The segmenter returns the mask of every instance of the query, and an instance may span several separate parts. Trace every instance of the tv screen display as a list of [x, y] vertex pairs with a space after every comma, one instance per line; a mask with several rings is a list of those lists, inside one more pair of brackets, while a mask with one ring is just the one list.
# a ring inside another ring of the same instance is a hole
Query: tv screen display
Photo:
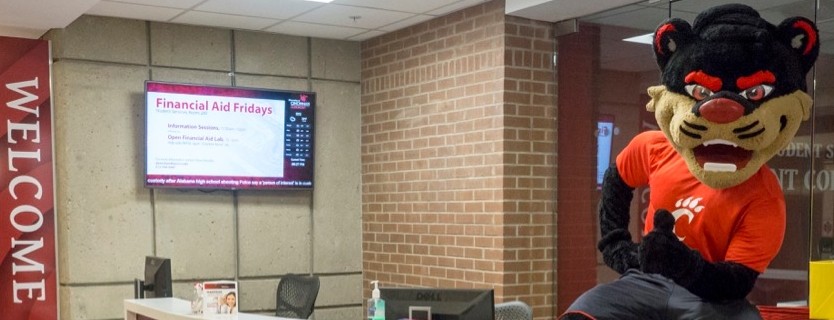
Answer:
[[597, 125], [597, 164], [596, 177], [597, 189], [601, 189], [605, 171], [609, 168], [611, 159], [612, 147], [612, 143], [615, 129], [613, 116], [607, 115], [600, 115]]
[[406, 319], [425, 320], [430, 313], [432, 320], [483, 320], [494, 319], [494, 294], [492, 289], [449, 289], [427, 288], [380, 288], [380, 296], [385, 302], [385, 319]]
[[235, 87], [226, 87], [147, 81], [145, 89], [146, 131], [145, 187], [154, 188], [238, 189], [313, 189], [315, 93], [310, 92], [288, 91]]

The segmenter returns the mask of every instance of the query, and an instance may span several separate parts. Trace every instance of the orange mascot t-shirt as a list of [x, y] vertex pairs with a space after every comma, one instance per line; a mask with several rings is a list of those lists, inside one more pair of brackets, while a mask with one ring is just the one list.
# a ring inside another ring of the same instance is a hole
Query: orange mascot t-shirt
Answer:
[[644, 232], [648, 234], [653, 228], [654, 212], [658, 209], [667, 209], [676, 219], [674, 231], [678, 238], [691, 248], [699, 251], [706, 260], [711, 262], [730, 261], [742, 264], [761, 273], [778, 253], [784, 236], [786, 211], [784, 195], [775, 176], [768, 167], [764, 166], [746, 181], [736, 186], [724, 189], [714, 189], [700, 182], [689, 171], [685, 162], [660, 131], [649, 131], [638, 134], [617, 157], [616, 162], [620, 174], [624, 182], [632, 187], [648, 185], [650, 189], [650, 199]]

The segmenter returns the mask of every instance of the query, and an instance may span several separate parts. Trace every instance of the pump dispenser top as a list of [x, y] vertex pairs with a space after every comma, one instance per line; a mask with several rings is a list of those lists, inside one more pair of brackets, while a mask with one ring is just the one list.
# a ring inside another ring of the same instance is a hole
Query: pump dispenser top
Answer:
[[375, 281], [371, 281], [371, 282], [374, 287], [374, 288], [372, 291], [372, 298], [374, 299], [378, 299], [380, 298], [379, 281], [377, 280], [373, 280]]
[[385, 320], [385, 302], [381, 298], [379, 287], [379, 281], [375, 280], [370, 282], [374, 287], [372, 291], [372, 297], [368, 301], [368, 320]]

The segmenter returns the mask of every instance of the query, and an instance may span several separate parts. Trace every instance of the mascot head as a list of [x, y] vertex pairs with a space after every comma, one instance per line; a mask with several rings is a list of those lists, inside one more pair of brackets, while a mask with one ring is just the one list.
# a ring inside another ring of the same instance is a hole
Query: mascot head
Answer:
[[662, 74], [662, 85], [649, 88], [650, 101], [646, 109], [654, 113], [659, 126], [676, 150], [685, 160], [691, 173], [703, 183], [717, 189], [732, 187], [747, 180], [792, 140], [802, 121], [809, 118], [812, 100], [805, 92], [806, 75], [815, 62], [819, 48], [817, 29], [813, 21], [800, 17], [787, 18], [778, 27], [762, 19], [756, 11], [744, 5], [732, 4], [712, 8], [698, 15], [692, 26], [680, 19], [671, 19], [659, 26], [654, 35], [654, 52]]

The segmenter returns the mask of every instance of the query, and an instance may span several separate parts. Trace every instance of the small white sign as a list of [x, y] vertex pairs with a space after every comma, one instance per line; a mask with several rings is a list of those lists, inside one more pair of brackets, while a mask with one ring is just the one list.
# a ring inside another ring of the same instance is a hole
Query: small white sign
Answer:
[[238, 312], [239, 301], [237, 291], [237, 281], [208, 281], [203, 283], [203, 314], [232, 314]]

